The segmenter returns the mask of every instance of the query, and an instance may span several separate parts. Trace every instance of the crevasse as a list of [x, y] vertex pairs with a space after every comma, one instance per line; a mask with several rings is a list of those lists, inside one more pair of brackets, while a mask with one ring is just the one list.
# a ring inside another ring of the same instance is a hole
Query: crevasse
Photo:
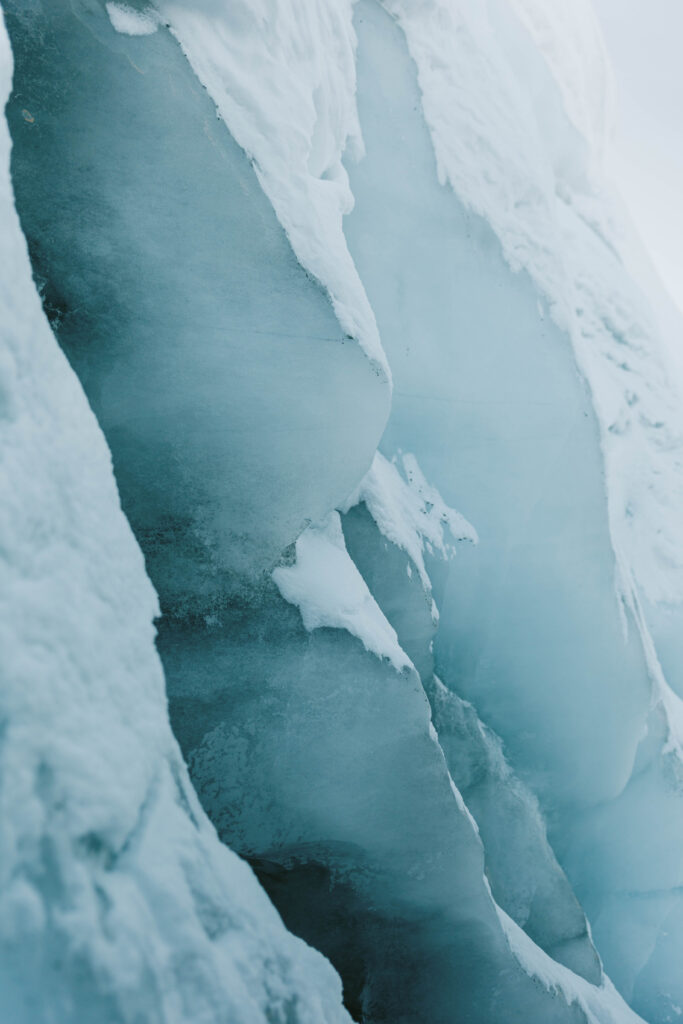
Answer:
[[659, 1024], [680, 1014], [682, 987], [680, 684], [681, 519], [680, 404], [658, 315], [632, 275], [640, 257], [602, 174], [610, 75], [588, 2], [557, 16], [533, 0], [317, 3], [264, 0], [123, 3], [94, 0], [3, 0], [15, 74], [6, 113], [13, 145], [5, 191], [2, 470], [7, 503], [0, 541], [5, 570], [2, 761], [2, 1012], [12, 1024], [263, 1021], [524, 1024]]

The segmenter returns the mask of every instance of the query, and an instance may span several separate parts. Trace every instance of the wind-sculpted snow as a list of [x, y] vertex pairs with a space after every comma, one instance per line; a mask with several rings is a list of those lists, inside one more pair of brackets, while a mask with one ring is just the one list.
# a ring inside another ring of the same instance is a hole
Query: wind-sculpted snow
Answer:
[[[342, 1008], [340, 982], [324, 958], [287, 933], [249, 868], [219, 842], [194, 794], [168, 722], [162, 672], [153, 641], [157, 601], [132, 534], [121, 511], [106, 444], [76, 378], [51, 333], [32, 282], [28, 256], [15, 213], [9, 179], [9, 137], [3, 120], [0, 130], [0, 249], [3, 271], [0, 287], [0, 486], [3, 498], [0, 516], [0, 819], [0, 1018], [7, 1024], [82, 1024], [284, 1022], [341, 1024], [350, 1019]], [[0, 20], [0, 71], [4, 96], [10, 91], [11, 62], [7, 38]]]
[[389, 660], [398, 672], [410, 666], [410, 661], [400, 647], [395, 632], [382, 614], [346, 550], [338, 513], [334, 511], [323, 524], [309, 527], [296, 541], [296, 563], [291, 566], [280, 566], [274, 570], [273, 577], [283, 597], [299, 607], [306, 630], [327, 627], [344, 629], [360, 639], [366, 649]]

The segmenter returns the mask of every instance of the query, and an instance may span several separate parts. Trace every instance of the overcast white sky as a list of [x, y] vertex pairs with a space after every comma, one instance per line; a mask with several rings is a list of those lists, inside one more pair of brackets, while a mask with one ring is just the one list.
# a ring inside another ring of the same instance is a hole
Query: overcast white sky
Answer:
[[616, 158], [612, 169], [613, 175], [654, 262], [673, 299], [683, 309], [683, 0], [594, 0], [614, 69], [617, 88], [617, 111]]

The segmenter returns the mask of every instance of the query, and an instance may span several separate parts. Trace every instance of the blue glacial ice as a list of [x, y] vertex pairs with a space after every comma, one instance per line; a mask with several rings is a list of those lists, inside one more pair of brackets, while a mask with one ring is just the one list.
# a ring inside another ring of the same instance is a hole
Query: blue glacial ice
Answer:
[[[287, 0], [134, 0], [2, 0], [15, 71], [3, 139], [3, 243], [2, 460], [3, 651], [1, 712], [0, 1015], [11, 1024], [335, 1024], [352, 1019], [367, 1024], [665, 1024], [683, 1008], [682, 800], [680, 607], [683, 601], [679, 408], [656, 315], [631, 274], [640, 257], [602, 178], [607, 71], [589, 0], [556, 18], [540, 0], [385, 0], [298, 5]], [[3, 85], [9, 95], [12, 60], [3, 35]]]

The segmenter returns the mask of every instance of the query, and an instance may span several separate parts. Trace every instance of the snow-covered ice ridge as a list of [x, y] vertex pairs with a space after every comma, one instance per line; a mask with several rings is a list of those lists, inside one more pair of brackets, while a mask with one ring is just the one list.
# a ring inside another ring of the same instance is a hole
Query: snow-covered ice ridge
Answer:
[[607, 177], [613, 87], [591, 0], [564, 5], [536, 0], [323, 0], [311, 5], [288, 0], [3, 0], [2, 72], [10, 133], [3, 129], [0, 415], [2, 666], [0, 701], [0, 1017], [12, 1024], [233, 1024], [345, 1021], [447, 1024], [665, 1024], [683, 1013], [683, 757], [683, 543], [679, 329]]

